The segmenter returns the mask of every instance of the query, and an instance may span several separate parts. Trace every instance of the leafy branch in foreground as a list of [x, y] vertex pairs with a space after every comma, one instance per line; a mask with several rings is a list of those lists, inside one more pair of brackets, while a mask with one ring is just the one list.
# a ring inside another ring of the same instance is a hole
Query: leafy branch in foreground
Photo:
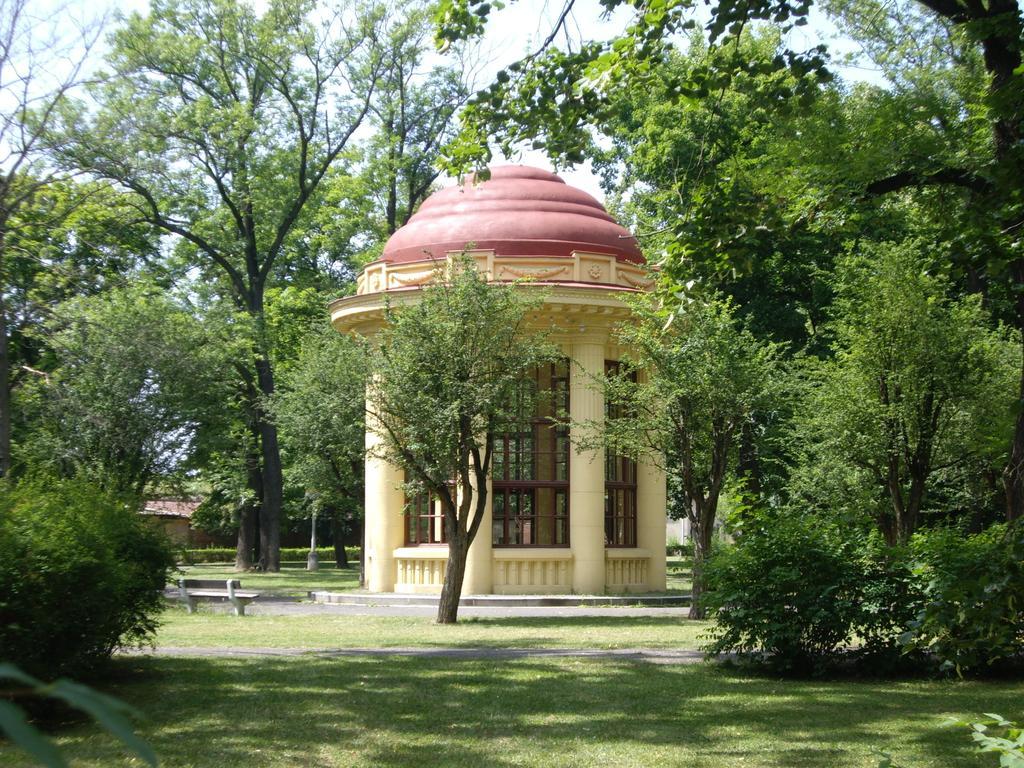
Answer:
[[[12, 664], [0, 663], [0, 681], [24, 686], [35, 697], [56, 699], [87, 714], [109, 733], [117, 738], [130, 750], [147, 764], [154, 767], [158, 765], [157, 756], [150, 746], [136, 735], [129, 720], [140, 715], [125, 703], [81, 684], [62, 678], [50, 683], [45, 683], [23, 672]], [[56, 745], [30, 723], [21, 709], [9, 701], [0, 699], [0, 728], [14, 744], [20, 747], [47, 768], [63, 768], [69, 764]]]

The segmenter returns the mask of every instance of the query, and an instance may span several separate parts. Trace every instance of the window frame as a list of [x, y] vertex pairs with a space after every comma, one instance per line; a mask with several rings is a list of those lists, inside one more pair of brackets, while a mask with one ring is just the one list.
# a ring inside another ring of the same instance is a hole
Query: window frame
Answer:
[[[405, 515], [403, 540], [406, 547], [432, 547], [447, 546], [447, 533], [444, 516], [444, 511], [440, 499], [427, 490], [413, 496], [405, 495]], [[427, 529], [428, 533], [426, 542], [419, 540], [420, 524], [421, 520], [427, 520]], [[440, 532], [436, 541], [433, 532], [438, 524]], [[420, 510], [425, 498], [426, 502], [426, 513]]]
[[[496, 436], [491, 479], [492, 547], [501, 549], [530, 548], [564, 549], [570, 547], [570, 468], [571, 444], [568, 426], [549, 416], [539, 415], [535, 408], [534, 414], [512, 430]], [[563, 409], [568, 413], [570, 392], [570, 364], [567, 359], [556, 363], [546, 364], [552, 397], [552, 410]], [[522, 538], [523, 523], [530, 525], [532, 532], [542, 529], [542, 521], [549, 521], [553, 541], [562, 538], [562, 543], [518, 543], [513, 540]], [[529, 477], [524, 479], [520, 470], [525, 453], [520, 449], [512, 452], [510, 442], [529, 437], [530, 442], [529, 459]], [[540, 513], [537, 506], [538, 490], [552, 490], [552, 507], [550, 513]], [[530, 498], [531, 515], [508, 514], [511, 498], [519, 499], [514, 506], [522, 509], [522, 499]], [[551, 429], [552, 449], [539, 451], [541, 430]], [[551, 479], [538, 480], [539, 459], [546, 460]], [[539, 369], [532, 373], [533, 382], [538, 382], [541, 378]], [[560, 497], [564, 499], [562, 515], [558, 513]], [[500, 524], [500, 536], [495, 535]], [[561, 367], [564, 375], [558, 375]]]
[[[637, 462], [627, 457], [613, 453], [606, 448], [604, 474], [604, 536], [606, 549], [628, 549], [637, 547], [638, 510], [637, 503]], [[621, 367], [620, 361], [605, 360], [605, 375], [616, 375]], [[606, 419], [612, 416], [612, 406], [606, 402], [605, 407]], [[636, 382], [636, 371], [631, 374], [632, 381]]]

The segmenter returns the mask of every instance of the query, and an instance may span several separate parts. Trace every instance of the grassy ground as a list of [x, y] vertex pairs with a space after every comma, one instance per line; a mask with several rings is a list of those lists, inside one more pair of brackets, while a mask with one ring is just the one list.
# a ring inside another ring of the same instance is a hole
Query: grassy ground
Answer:
[[667, 589], [671, 592], [689, 593], [692, 588], [692, 559], [674, 556], [667, 558], [666, 569], [666, 583]]
[[285, 562], [279, 573], [261, 573], [256, 571], [239, 573], [234, 570], [233, 564], [202, 564], [181, 567], [182, 572], [174, 575], [175, 580], [182, 577], [198, 579], [224, 579], [235, 578], [240, 579], [244, 588], [259, 590], [268, 594], [287, 596], [304, 596], [310, 591], [317, 590], [340, 591], [358, 588], [358, 563], [349, 569], [336, 569], [332, 563], [321, 566], [320, 570], [313, 572], [307, 571], [304, 563]]
[[[1024, 684], [926, 681], [868, 682], [783, 681], [754, 677], [705, 665], [663, 666], [607, 660], [552, 659], [505, 662], [390, 657], [385, 659], [313, 658], [203, 659], [121, 657], [107, 689], [146, 713], [139, 733], [154, 746], [165, 768], [258, 768], [394, 766], [693, 766], [700, 768], [747, 766], [860, 768], [877, 765], [876, 748], [893, 752], [900, 765], [918, 767], [995, 766], [993, 757], [975, 754], [967, 734], [941, 727], [946, 716], [973, 716], [987, 710], [1020, 717]], [[58, 739], [78, 767], [109, 768], [130, 764], [110, 737], [85, 724], [64, 731]], [[0, 747], [0, 764], [11, 768], [30, 765], [8, 747]]]
[[603, 648], [698, 648], [700, 636], [708, 625], [671, 616], [636, 617], [620, 616], [549, 618], [545, 617], [489, 618], [464, 618], [455, 626], [437, 625], [428, 617], [384, 617], [359, 615], [249, 616], [240, 619], [232, 615], [206, 611], [190, 615], [177, 605], [165, 611], [156, 640], [158, 646], [216, 646], [317, 648], [435, 646], [522, 648], [538, 647]]

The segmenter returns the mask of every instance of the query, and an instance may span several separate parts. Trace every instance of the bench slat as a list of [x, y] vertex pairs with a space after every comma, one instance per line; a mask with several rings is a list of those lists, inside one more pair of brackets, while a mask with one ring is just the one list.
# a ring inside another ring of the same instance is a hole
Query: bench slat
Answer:
[[[226, 590], [227, 579], [181, 579], [186, 589], [215, 589]], [[238, 589], [241, 585], [240, 580], [232, 579], [233, 588]]]
[[[226, 598], [229, 596], [226, 590], [215, 591], [213, 590], [189, 590], [189, 595], [195, 597], [222, 597]], [[243, 598], [254, 599], [262, 593], [254, 592], [235, 591], [234, 596], [238, 598]]]

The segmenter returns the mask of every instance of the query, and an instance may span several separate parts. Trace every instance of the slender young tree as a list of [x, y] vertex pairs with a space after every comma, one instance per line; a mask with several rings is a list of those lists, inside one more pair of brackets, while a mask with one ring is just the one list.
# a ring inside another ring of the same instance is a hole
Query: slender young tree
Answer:
[[703, 618], [704, 565], [709, 555], [720, 499], [735, 462], [738, 438], [745, 424], [772, 405], [772, 393], [778, 379], [777, 346], [759, 341], [737, 321], [733, 305], [719, 298], [673, 299], [674, 309], [657, 293], [633, 301], [636, 322], [622, 327], [618, 342], [629, 351], [619, 372], [606, 380], [606, 399], [610, 406], [604, 434], [610, 450], [660, 465], [682, 492], [694, 542], [693, 585], [690, 618]]
[[410, 493], [427, 491], [441, 502], [449, 551], [448, 565], [438, 608], [437, 623], [456, 623], [469, 547], [477, 535], [488, 501], [487, 488], [496, 437], [523, 412], [523, 383], [535, 366], [557, 359], [558, 351], [529, 328], [528, 315], [542, 301], [536, 289], [512, 284], [489, 283], [467, 256], [438, 268], [436, 279], [412, 302], [388, 309], [386, 326], [373, 353], [367, 400], [367, 425], [380, 439], [380, 456], [404, 470]]
[[298, 360], [282, 378], [282, 386], [275, 395], [271, 409], [279, 426], [285, 447], [286, 477], [304, 489], [318, 512], [331, 520], [337, 567], [347, 567], [343, 539], [361, 525], [363, 500], [363, 477], [365, 442], [365, 401], [367, 366], [365, 350], [351, 338], [340, 335], [326, 325], [304, 341]]
[[[916, 241], [867, 246], [843, 262], [834, 282], [838, 297], [829, 331], [834, 340], [831, 359], [813, 366], [812, 383], [798, 431], [805, 449], [802, 499], [839, 512], [844, 503], [829, 493], [829, 475], [867, 488], [866, 498], [885, 499], [880, 503], [866, 502], [858, 512], [874, 509], [873, 520], [889, 545], [906, 544], [922, 522], [937, 473], [964, 470], [980, 460], [991, 466], [1004, 461], [1012, 420], [1016, 342], [1010, 334], [993, 331], [977, 296], [950, 300], [950, 284], [942, 275], [930, 274], [925, 254], [939, 249]], [[864, 498], [855, 487], [843, 495]]]

